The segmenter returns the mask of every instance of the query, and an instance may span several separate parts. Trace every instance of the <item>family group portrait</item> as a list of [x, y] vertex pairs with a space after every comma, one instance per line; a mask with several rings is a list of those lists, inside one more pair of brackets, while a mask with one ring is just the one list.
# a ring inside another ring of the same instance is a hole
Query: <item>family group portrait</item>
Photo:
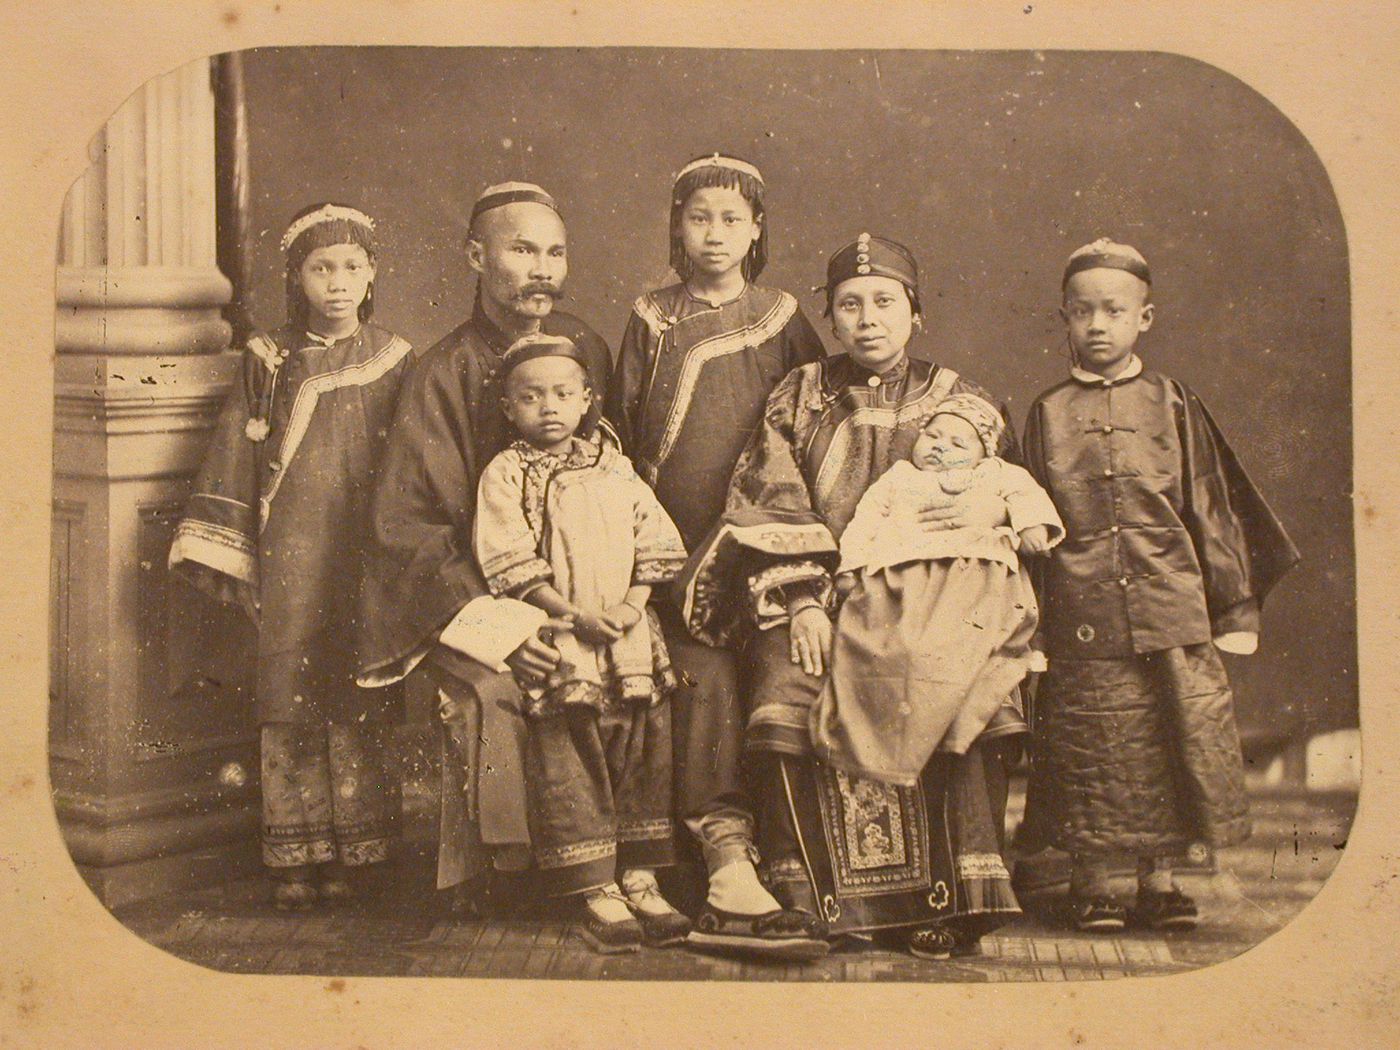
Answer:
[[285, 47], [212, 55], [141, 85], [95, 138], [58, 230], [49, 764], [59, 828], [85, 882], [127, 928], [171, 954], [221, 971], [331, 975], [947, 982], [1083, 980], [1179, 973], [1233, 958], [1283, 928], [1317, 893], [1344, 851], [1359, 786], [1348, 253], [1343, 219], [1323, 164], [1285, 113], [1229, 73], [1182, 56], [1144, 52]]

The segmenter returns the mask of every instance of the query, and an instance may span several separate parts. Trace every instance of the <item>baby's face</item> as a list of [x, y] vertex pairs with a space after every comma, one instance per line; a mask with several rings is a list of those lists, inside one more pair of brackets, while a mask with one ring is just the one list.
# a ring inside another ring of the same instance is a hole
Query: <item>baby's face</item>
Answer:
[[936, 414], [927, 422], [915, 442], [909, 459], [920, 470], [945, 470], [975, 466], [985, 458], [985, 450], [979, 435], [971, 423], [961, 417], [948, 414]]

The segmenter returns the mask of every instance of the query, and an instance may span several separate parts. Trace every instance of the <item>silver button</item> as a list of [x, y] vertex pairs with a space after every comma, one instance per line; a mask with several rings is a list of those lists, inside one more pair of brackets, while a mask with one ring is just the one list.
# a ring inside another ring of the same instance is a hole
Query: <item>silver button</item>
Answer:
[[873, 388], [881, 386], [881, 378], [877, 375], [872, 375], [867, 378], [867, 384]]
[[1120, 527], [1116, 525], [1110, 528], [1110, 533], [1116, 534], [1120, 532]]
[[1110, 478], [1114, 476], [1114, 471], [1111, 469], [1106, 469], [1103, 473], [1104, 477]]
[[1102, 428], [1102, 432], [1106, 434], [1114, 432], [1114, 426], [1106, 424]]
[[1125, 587], [1129, 585], [1129, 580], [1126, 576], [1120, 578], [1118, 582], [1121, 586]]

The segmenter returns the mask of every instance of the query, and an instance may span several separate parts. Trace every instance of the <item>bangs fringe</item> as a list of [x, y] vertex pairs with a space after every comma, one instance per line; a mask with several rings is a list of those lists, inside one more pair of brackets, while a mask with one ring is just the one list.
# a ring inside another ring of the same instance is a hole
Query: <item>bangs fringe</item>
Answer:
[[360, 224], [346, 219], [334, 219], [316, 224], [301, 233], [288, 249], [287, 260], [289, 270], [297, 269], [314, 249], [343, 244], [357, 245], [364, 249], [372, 262], [375, 257], [375, 244], [372, 232]]

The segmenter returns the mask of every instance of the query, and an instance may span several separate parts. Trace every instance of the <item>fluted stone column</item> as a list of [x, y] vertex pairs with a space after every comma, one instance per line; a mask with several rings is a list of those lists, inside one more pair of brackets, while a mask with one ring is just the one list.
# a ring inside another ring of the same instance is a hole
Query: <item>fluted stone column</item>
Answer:
[[50, 754], [56, 808], [70, 851], [86, 879], [109, 905], [228, 876], [256, 862], [256, 728], [250, 713], [251, 631], [239, 617], [207, 601], [165, 571], [171, 532], [234, 372], [228, 326], [220, 314], [232, 291], [215, 264], [214, 106], [208, 58], [142, 85], [97, 135], [90, 150], [91, 166], [70, 190], [62, 217], [56, 285], [56, 382], [51, 616]]

